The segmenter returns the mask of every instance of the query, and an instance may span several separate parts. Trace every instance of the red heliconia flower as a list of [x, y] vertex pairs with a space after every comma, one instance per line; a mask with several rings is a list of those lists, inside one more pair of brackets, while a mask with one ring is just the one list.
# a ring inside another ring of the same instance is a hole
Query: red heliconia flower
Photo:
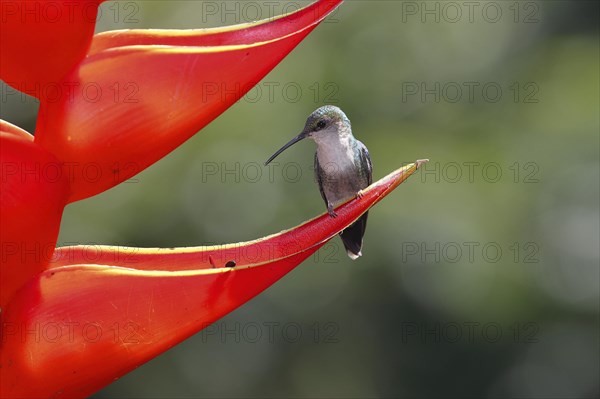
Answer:
[[[184, 142], [250, 90], [343, 0], [321, 0], [285, 17], [221, 29], [195, 30], [133, 30], [102, 33], [92, 37], [99, 0], [35, 1], [2, 2], [0, 78], [17, 89], [33, 90], [41, 102], [35, 137], [8, 122], [0, 122], [1, 190], [0, 195], [2, 259], [0, 265], [0, 397], [85, 397], [192, 335], [263, 291], [362, 215], [415, 171], [415, 163], [401, 168], [365, 189], [362, 196], [337, 207], [338, 218], [322, 215], [292, 229], [254, 241], [220, 246], [168, 249], [55, 247], [63, 209], [68, 203], [101, 193], [143, 170]], [[49, 3], [71, 18], [49, 21], [26, 12]], [[59, 87], [60, 91], [44, 90], [45, 86]], [[225, 265], [234, 260], [234, 269]], [[86, 12], [70, 12], [75, 7]]]

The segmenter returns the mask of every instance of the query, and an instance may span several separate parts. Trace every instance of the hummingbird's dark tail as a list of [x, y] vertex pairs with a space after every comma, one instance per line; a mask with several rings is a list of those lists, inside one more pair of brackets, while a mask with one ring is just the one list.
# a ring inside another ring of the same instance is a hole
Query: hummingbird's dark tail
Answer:
[[362, 255], [361, 250], [363, 239], [367, 224], [368, 212], [365, 212], [357, 221], [347, 228], [340, 233], [341, 238], [348, 255], [353, 261]]

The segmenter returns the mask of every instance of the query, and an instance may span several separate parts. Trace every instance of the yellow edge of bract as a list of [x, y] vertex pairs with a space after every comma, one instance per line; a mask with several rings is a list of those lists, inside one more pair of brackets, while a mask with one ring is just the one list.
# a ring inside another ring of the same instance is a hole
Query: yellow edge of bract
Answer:
[[[290, 17], [305, 10], [307, 8], [311, 6], [317, 2], [313, 2], [305, 7], [299, 9], [291, 13], [278, 15], [260, 20], [220, 27], [192, 29], [145, 29], [141, 30], [135, 29], [127, 29], [107, 31], [96, 34], [99, 35], [107, 35], [124, 32], [141, 31], [155, 33], [168, 32], [169, 35], [174, 36], [178, 36], [179, 33], [182, 36], [187, 36], [191, 32], [197, 32], [204, 35], [219, 33], [223, 33], [246, 29], [270, 23], [280, 19]], [[325, 14], [320, 18], [309, 25], [310, 27], [315, 23], [319, 23], [329, 15], [336, 8]]]
[[107, 48], [91, 56], [92, 57], [103, 54], [110, 54], [114, 57], [114, 53], [136, 51], [143, 52], [141, 51], [156, 53], [195, 54], [206, 54], [226, 52], [240, 50], [249, 49], [280, 41], [300, 33], [313, 26], [315, 24], [311, 24], [303, 28], [287, 35], [281, 36], [271, 40], [237, 45], [209, 46], [193, 46], [171, 45], [130, 45], [117, 47]]
[[[253, 48], [280, 41], [298, 34], [322, 22], [329, 14], [329, 13], [298, 30], [283, 36], [277, 37], [271, 40], [237, 45], [211, 46], [154, 45], [131, 45], [107, 48], [93, 55], [101, 54], [107, 52], [111, 53], [130, 50], [142, 50], [151, 52], [185, 54], [205, 54], [225, 52]], [[236, 30], [267, 23], [287, 16], [285, 14], [277, 17], [249, 23], [216, 28], [202, 29], [196, 29], [196, 31], [203, 32], [211, 31], [216, 33]], [[181, 35], [188, 35], [191, 30], [181, 30]], [[163, 30], [157, 29], [156, 31], [161, 31], [174, 33], [178, 30]], [[113, 33], [120, 31], [111, 31]]]
[[[331, 236], [323, 239], [313, 245], [298, 252], [278, 258], [269, 259], [268, 261], [231, 268], [218, 268], [178, 271], [141, 270], [116, 266], [112, 266], [93, 264], [86, 264], [63, 266], [51, 269], [52, 272], [56, 272], [85, 266], [86, 269], [98, 267], [100, 271], [112, 273], [149, 276], [169, 276], [173, 277], [203, 275], [227, 272], [260, 266], [291, 257], [306, 251], [332, 238], [335, 234]], [[173, 250], [167, 250], [170, 255], [203, 252], [214, 250], [223, 250], [246, 246], [259, 243], [290, 232], [303, 226], [327, 214], [323, 213], [295, 227], [281, 231], [280, 232], [251, 241], [209, 246], [189, 247], [184, 247]], [[381, 185], [390, 184], [384, 193], [394, 189], [399, 183], [407, 178], [417, 170], [416, 164], [412, 163], [392, 172], [368, 187], [362, 191], [363, 195]], [[141, 248], [106, 246], [99, 246], [94, 249], [109, 250], [113, 249], [123, 251], [129, 248], [134, 249], [137, 255], [164, 255], [166, 250], [162, 248]], [[339, 205], [336, 209], [353, 200], [349, 200]], [[65, 249], [74, 247], [61, 247]], [[395, 179], [392, 178], [396, 175]]]

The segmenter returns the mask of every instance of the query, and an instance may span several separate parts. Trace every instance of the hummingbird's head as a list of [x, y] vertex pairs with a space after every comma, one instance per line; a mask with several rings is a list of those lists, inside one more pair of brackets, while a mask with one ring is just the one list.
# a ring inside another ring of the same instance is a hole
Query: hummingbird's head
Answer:
[[348, 118], [340, 108], [332, 105], [327, 105], [319, 108], [310, 114], [306, 121], [305, 126], [302, 132], [287, 143], [270, 157], [265, 163], [266, 166], [283, 151], [304, 138], [311, 138], [318, 143], [342, 135], [347, 135], [351, 133], [351, 126]]
[[331, 135], [337, 135], [346, 134], [351, 131], [350, 121], [340, 108], [332, 105], [327, 105], [319, 108], [309, 115], [305, 124], [305, 127], [300, 135], [311, 138], [317, 141]]

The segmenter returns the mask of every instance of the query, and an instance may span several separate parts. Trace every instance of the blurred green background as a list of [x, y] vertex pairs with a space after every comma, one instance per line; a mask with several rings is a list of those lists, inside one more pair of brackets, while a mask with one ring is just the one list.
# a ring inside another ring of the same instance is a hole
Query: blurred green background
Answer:
[[[302, 128], [307, 114], [326, 102], [342, 107], [351, 120], [356, 137], [366, 144], [373, 158], [375, 179], [418, 157], [432, 161], [371, 211], [361, 260], [348, 260], [338, 237], [263, 294], [205, 330], [97, 393], [96, 398], [223, 397], [309, 397], [332, 398], [400, 397], [421, 398], [446, 397], [591, 398], [600, 395], [599, 384], [599, 179], [599, 9], [596, 1], [522, 1], [469, 2], [349, 1], [320, 26], [249, 94], [184, 145], [131, 181], [93, 198], [71, 205], [65, 210], [59, 242], [153, 247], [192, 246], [249, 240], [289, 228], [325, 210], [312, 174], [314, 144], [305, 141], [282, 154], [273, 170], [261, 166], [265, 159]], [[188, 28], [230, 25], [293, 10], [308, 2], [272, 1], [124, 1], [103, 3], [97, 31], [126, 28]], [[1, 117], [33, 132], [37, 105], [30, 97], [3, 104]]]

